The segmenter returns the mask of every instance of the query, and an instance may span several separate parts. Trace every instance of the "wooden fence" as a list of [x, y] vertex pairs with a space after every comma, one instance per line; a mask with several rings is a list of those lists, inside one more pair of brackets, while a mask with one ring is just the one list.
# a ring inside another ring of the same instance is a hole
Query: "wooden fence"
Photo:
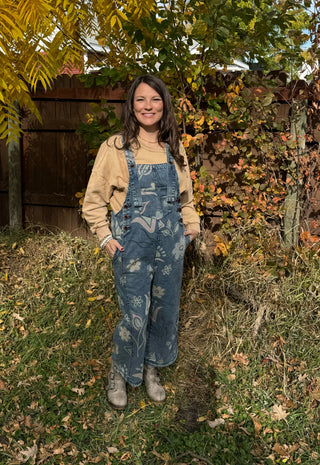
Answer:
[[[38, 91], [34, 98], [43, 120], [43, 125], [30, 113], [23, 114], [22, 121], [22, 128], [24, 132], [21, 143], [22, 186], [23, 221], [25, 227], [30, 224], [66, 230], [78, 235], [87, 236], [87, 229], [78, 212], [78, 200], [75, 196], [76, 192], [80, 191], [86, 186], [90, 173], [88, 151], [86, 144], [76, 132], [80, 122], [86, 122], [86, 114], [91, 112], [90, 103], [100, 102], [103, 97], [115, 108], [115, 112], [119, 115], [121, 111], [124, 95], [123, 89], [100, 88], [88, 89], [75, 77], [70, 78], [66, 75], [58, 78], [53, 89], [48, 92]], [[8, 204], [8, 167], [7, 150], [5, 144], [1, 142], [0, 171], [0, 226], [6, 225], [9, 221]]]

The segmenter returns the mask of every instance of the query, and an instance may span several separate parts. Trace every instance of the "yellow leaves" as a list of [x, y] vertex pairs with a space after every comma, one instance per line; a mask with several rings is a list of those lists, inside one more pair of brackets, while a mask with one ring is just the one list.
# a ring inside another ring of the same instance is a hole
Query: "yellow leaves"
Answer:
[[98, 301], [102, 300], [105, 296], [103, 295], [99, 295], [97, 296], [93, 296], [88, 298], [88, 301], [91, 302]]
[[224, 239], [216, 235], [214, 235], [215, 244], [214, 253], [215, 255], [220, 256], [218, 255], [226, 256], [228, 255], [228, 251], [230, 247], [230, 243]]
[[249, 24], [249, 30], [252, 30], [250, 31], [254, 30], [257, 19], [256, 14], [252, 19]]
[[199, 133], [194, 136], [190, 135], [191, 134], [184, 133], [183, 135], [182, 133], [182, 138], [183, 144], [185, 148], [191, 148], [195, 146], [200, 146], [204, 143], [208, 136], [202, 133]]
[[194, 123], [195, 129], [199, 129], [202, 128], [205, 121], [205, 119], [203, 115], [197, 115], [199, 116], [195, 118], [195, 122]]
[[199, 86], [196, 82], [192, 82], [191, 86], [193, 91], [195, 92], [199, 90]]
[[[85, 42], [79, 41], [79, 37], [88, 37], [88, 32], [94, 36], [104, 37], [114, 28], [120, 33], [129, 13], [131, 17], [137, 19], [142, 15], [148, 15], [154, 7], [154, 1], [150, 0], [108, 1], [98, 1], [91, 5], [73, 0], [67, 0], [52, 2], [48, 0], [21, 0], [10, 4], [0, 3], [0, 48], [3, 52], [2, 59], [2, 74], [0, 82], [0, 138], [18, 139], [20, 133], [19, 126], [19, 110], [12, 110], [13, 102], [17, 101], [20, 106], [28, 108], [41, 121], [40, 115], [35, 103], [31, 100], [29, 89], [34, 92], [41, 84], [45, 90], [51, 87], [58, 74], [66, 72], [73, 66], [82, 67], [84, 54], [88, 51]], [[8, 132], [8, 123], [6, 118], [8, 113], [12, 114], [13, 120], [11, 130]]]
[[42, 0], [20, 0], [17, 10], [19, 11], [21, 24], [25, 26], [31, 24], [36, 32], [39, 32], [43, 21], [47, 22], [48, 14], [49, 16], [51, 6], [49, 2]]
[[117, 15], [115, 15], [111, 17], [110, 22], [110, 26], [112, 30], [117, 22], [118, 24], [118, 26], [121, 27], [121, 23]]
[[[123, 29], [123, 23], [128, 21], [128, 15], [135, 20], [137, 20], [143, 15], [149, 15], [154, 8], [154, 1], [150, 0], [145, 0], [138, 3], [134, 0], [130, 0], [126, 2], [118, 0], [116, 1], [110, 0], [107, 2], [99, 2], [97, 5], [97, 13], [104, 18], [104, 33], [110, 33], [112, 29], [120, 30]], [[103, 37], [103, 34], [100, 35]]]
[[11, 9], [5, 8], [0, 8], [0, 18], [2, 33], [7, 40], [12, 37], [16, 40], [21, 39], [23, 36], [21, 28], [17, 22], [15, 16], [17, 10], [10, 8]]

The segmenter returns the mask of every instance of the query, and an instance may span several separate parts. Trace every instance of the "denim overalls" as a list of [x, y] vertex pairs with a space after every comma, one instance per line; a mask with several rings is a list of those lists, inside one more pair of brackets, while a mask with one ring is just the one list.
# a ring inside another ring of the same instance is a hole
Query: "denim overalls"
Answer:
[[136, 165], [132, 151], [125, 151], [129, 174], [129, 182], [127, 196], [122, 208], [118, 213], [112, 215], [111, 224], [113, 237], [124, 247], [123, 253], [117, 249], [113, 259], [113, 266], [117, 293], [123, 316], [113, 335], [113, 367], [132, 387], [142, 384], [144, 364], [160, 367], [172, 364], [177, 358], [177, 335], [181, 285], [185, 250], [190, 241], [189, 236], [184, 236], [184, 226], [182, 217], [179, 184], [173, 158], [167, 149], [167, 163], [159, 164], [146, 164]]

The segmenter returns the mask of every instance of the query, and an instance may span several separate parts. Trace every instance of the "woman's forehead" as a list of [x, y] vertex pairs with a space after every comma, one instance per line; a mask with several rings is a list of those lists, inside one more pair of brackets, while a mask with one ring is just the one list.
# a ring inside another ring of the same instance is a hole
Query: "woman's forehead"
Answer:
[[139, 96], [143, 97], [148, 96], [154, 96], [161, 97], [159, 93], [146, 83], [140, 83], [137, 88], [134, 94], [134, 97], [139, 97]]

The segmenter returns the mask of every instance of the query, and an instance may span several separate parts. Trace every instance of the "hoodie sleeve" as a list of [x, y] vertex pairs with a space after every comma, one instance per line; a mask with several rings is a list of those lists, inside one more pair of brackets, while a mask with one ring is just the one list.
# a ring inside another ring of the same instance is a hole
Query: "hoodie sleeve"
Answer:
[[114, 144], [109, 143], [106, 140], [101, 146], [98, 152], [92, 171], [87, 187], [83, 205], [83, 215], [93, 233], [97, 235], [99, 241], [111, 233], [108, 218], [108, 205], [114, 189], [115, 188], [114, 177], [114, 169], [115, 149]]

